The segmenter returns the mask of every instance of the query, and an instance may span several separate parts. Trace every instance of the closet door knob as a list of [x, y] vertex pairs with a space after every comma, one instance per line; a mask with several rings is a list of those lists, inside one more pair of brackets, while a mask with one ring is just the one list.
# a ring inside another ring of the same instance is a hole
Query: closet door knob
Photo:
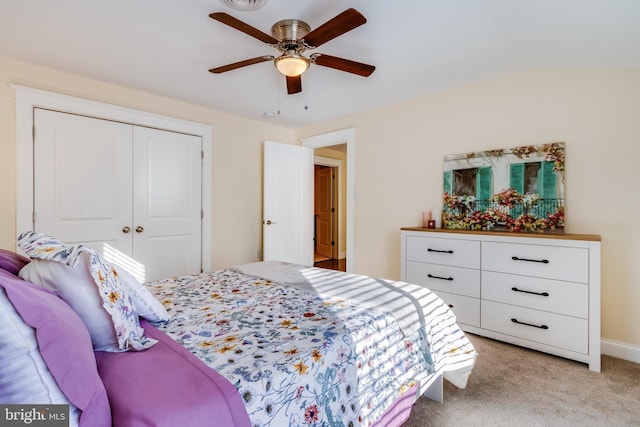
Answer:
[[126, 234], [129, 233], [130, 233], [131, 229], [129, 226], [126, 226], [122, 228], [122, 232]]
[[135, 229], [136, 232], [138, 233], [142, 233], [144, 230], [145, 229], [141, 226], [137, 226]]

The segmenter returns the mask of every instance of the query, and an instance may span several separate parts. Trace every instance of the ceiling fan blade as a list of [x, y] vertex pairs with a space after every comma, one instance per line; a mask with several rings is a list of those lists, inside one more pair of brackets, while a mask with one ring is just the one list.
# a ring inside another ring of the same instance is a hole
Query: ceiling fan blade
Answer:
[[367, 22], [366, 18], [359, 12], [356, 9], [350, 8], [341, 13], [307, 34], [304, 38], [305, 43], [309, 46], [317, 47]]
[[268, 44], [277, 44], [279, 41], [270, 35], [259, 30], [249, 25], [226, 13], [222, 12], [216, 12], [209, 15], [211, 18], [234, 28]]
[[300, 74], [299, 76], [293, 77], [286, 76], [287, 88], [287, 93], [289, 94], [293, 94], [298, 93], [302, 91], [302, 79]]
[[367, 77], [372, 74], [376, 67], [371, 65], [366, 64], [346, 59], [323, 54], [314, 54], [312, 58], [315, 64], [359, 75], [365, 77]]
[[222, 66], [208, 70], [212, 73], [218, 74], [233, 70], [250, 65], [268, 61], [275, 59], [273, 56], [261, 56], [254, 58], [245, 60]]

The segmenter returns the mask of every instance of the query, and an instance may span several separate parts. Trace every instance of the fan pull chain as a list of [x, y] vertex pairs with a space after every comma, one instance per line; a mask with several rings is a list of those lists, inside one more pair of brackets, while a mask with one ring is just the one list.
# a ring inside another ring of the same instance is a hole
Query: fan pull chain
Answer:
[[310, 83], [309, 83], [311, 79], [307, 75], [306, 84], [306, 90], [304, 90], [305, 100], [304, 110], [306, 111], [309, 109], [308, 104], [308, 98]]
[[281, 89], [282, 91], [281, 83], [282, 79], [280, 78], [278, 78], [277, 99], [277, 113], [278, 117], [281, 113], [280, 111], [281, 99]]

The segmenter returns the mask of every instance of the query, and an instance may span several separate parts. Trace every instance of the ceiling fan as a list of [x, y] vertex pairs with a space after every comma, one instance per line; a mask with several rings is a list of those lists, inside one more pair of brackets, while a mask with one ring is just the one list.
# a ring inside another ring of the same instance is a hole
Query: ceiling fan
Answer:
[[224, 12], [210, 13], [211, 18], [247, 34], [275, 48], [281, 52], [280, 56], [265, 55], [237, 62], [208, 70], [216, 74], [222, 73], [262, 62], [273, 61], [275, 66], [286, 78], [288, 95], [302, 92], [302, 82], [301, 75], [308, 69], [311, 64], [315, 64], [367, 77], [375, 70], [375, 66], [320, 53], [315, 53], [307, 57], [302, 54], [307, 50], [314, 49], [331, 40], [366, 23], [366, 18], [356, 10], [351, 7], [312, 31], [306, 22], [296, 19], [287, 19], [276, 22], [271, 29], [272, 35], [267, 34], [251, 26]]

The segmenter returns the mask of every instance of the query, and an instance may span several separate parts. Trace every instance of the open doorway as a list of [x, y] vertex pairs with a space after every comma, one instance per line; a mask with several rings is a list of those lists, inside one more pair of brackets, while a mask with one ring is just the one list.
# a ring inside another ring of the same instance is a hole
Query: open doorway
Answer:
[[[338, 166], [339, 170], [339, 188], [338, 225], [339, 229], [338, 246], [338, 259], [344, 266], [346, 272], [355, 272], [354, 257], [355, 240], [354, 236], [355, 198], [354, 172], [355, 168], [355, 127], [340, 130], [308, 137], [301, 138], [301, 144], [314, 150], [316, 157], [322, 152], [315, 150], [326, 148], [332, 149], [336, 147], [343, 151], [342, 166]], [[335, 159], [328, 159], [335, 162]]]
[[333, 146], [314, 149], [314, 265], [320, 267], [346, 271], [346, 212], [343, 206], [347, 202], [342, 200], [346, 193], [344, 164], [346, 160], [346, 143]]
[[336, 230], [334, 226], [336, 210], [336, 202], [335, 197], [337, 193], [334, 187], [337, 183], [336, 176], [336, 172], [334, 167], [316, 164], [314, 167], [314, 262], [325, 261], [337, 258], [336, 242], [337, 242]]

